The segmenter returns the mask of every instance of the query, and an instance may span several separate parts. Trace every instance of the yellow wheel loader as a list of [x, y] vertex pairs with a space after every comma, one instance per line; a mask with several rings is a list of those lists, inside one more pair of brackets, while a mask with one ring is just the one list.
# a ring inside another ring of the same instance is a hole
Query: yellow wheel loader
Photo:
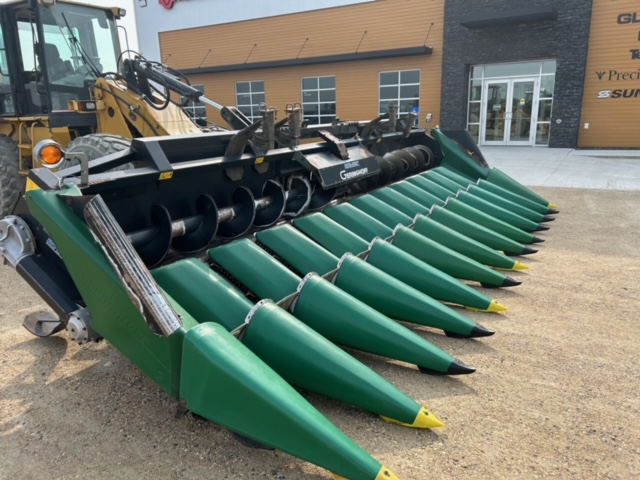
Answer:
[[[0, 10], [0, 218], [11, 212], [24, 188], [26, 174], [30, 169], [42, 166], [32, 155], [33, 148], [40, 140], [51, 139], [63, 146], [67, 153], [82, 152], [92, 159], [129, 148], [131, 138], [165, 135], [200, 133], [201, 129], [184, 111], [170, 93], [179, 100], [188, 101], [199, 96], [200, 92], [189, 86], [188, 80], [170, 69], [134, 56], [126, 60], [121, 53], [116, 23], [127, 12], [120, 8], [110, 8], [57, 0], [22, 0], [2, 4]], [[163, 92], [159, 94], [150, 81], [155, 81]], [[58, 162], [55, 156], [44, 161]], [[60, 167], [69, 166], [68, 162], [63, 162]]]

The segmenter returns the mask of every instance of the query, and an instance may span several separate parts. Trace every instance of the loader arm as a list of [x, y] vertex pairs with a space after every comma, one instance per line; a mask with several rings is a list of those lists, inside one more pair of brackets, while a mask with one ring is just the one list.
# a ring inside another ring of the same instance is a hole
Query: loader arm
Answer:
[[201, 134], [200, 130], [178, 105], [171, 103], [161, 110], [152, 108], [144, 95], [129, 87], [124, 81], [102, 77], [97, 79], [94, 87], [98, 125], [98, 132], [108, 132], [130, 138], [176, 135]]

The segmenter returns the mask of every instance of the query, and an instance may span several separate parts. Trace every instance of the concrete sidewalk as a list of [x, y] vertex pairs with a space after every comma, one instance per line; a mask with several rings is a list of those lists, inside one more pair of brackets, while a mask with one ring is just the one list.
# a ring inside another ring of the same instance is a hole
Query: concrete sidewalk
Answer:
[[499, 168], [525, 185], [552, 187], [583, 188], [613, 190], [640, 191], [640, 150], [582, 150], [558, 148], [532, 147], [504, 147], [486, 146], [480, 148], [490, 166]]

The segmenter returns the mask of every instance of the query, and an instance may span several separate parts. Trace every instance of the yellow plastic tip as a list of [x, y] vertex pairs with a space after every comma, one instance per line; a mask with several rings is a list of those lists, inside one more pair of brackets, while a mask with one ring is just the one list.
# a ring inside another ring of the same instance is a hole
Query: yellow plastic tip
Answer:
[[388, 468], [387, 467], [383, 465], [375, 479], [376, 480], [399, 480], [399, 477]]
[[527, 264], [517, 261], [515, 261], [514, 265], [512, 268], [512, 270], [517, 271], [523, 271], [529, 269], [529, 267]]
[[402, 422], [383, 416], [380, 417], [385, 421], [390, 423], [412, 428], [422, 428], [422, 429], [443, 427], [444, 423], [439, 420], [436, 416], [426, 409], [427, 408], [422, 407], [418, 413], [414, 420], [411, 424]]
[[495, 300], [492, 300], [491, 303], [486, 311], [491, 313], [504, 312], [508, 310], [508, 307], [500, 303]]
[[[399, 478], [389, 469], [383, 465], [379, 471], [377, 475], [374, 480], [399, 480]], [[333, 475], [334, 480], [350, 480], [345, 477], [339, 475], [332, 472], [332, 477]]]
[[554, 209], [558, 209], [559, 211], [559, 206], [556, 204], [551, 202], [548, 204], [548, 208]]
[[467, 306], [465, 307], [467, 310], [479, 312], [485, 312], [492, 313], [503, 312], [508, 310], [508, 307], [500, 303], [493, 299], [487, 309], [480, 309]]

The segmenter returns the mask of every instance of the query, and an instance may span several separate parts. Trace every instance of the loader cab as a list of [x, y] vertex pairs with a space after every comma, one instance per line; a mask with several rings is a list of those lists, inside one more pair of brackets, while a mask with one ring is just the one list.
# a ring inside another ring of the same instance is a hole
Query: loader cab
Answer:
[[90, 100], [90, 88], [97, 77], [106, 72], [116, 72], [119, 52], [119, 45], [116, 23], [119, 13], [118, 9], [110, 9], [52, 0], [31, 0], [9, 3], [0, 8], [0, 116], [47, 116], [69, 111], [69, 100]]

